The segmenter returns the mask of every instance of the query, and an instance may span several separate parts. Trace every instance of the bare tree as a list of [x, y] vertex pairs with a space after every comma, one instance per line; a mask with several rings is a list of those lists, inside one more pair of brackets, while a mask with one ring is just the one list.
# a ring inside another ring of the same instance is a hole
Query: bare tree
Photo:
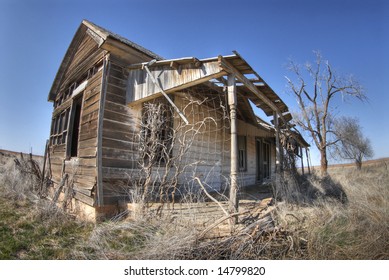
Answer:
[[333, 128], [335, 119], [334, 105], [333, 102], [338, 96], [345, 98], [348, 96], [353, 96], [362, 101], [366, 99], [364, 92], [360, 84], [352, 76], [346, 77], [342, 77], [335, 72], [329, 62], [324, 60], [319, 52], [315, 52], [316, 59], [313, 64], [307, 63], [302, 67], [291, 60], [289, 64], [289, 70], [296, 76], [294, 81], [290, 78], [286, 77], [290, 89], [296, 98], [299, 106], [300, 112], [294, 115], [294, 119], [297, 124], [310, 135], [319, 151], [321, 156], [321, 171], [322, 175], [326, 175], [328, 166], [327, 153], [327, 148], [335, 144], [340, 140], [334, 132]]
[[360, 125], [358, 119], [354, 118], [346, 117], [342, 117], [337, 120], [335, 124], [335, 131], [338, 136], [340, 140], [332, 147], [331, 152], [334, 158], [339, 159], [354, 160], [357, 168], [359, 171], [362, 167], [362, 160], [365, 158], [371, 158], [373, 155], [373, 150], [371, 146], [370, 140], [363, 135], [361, 126]]

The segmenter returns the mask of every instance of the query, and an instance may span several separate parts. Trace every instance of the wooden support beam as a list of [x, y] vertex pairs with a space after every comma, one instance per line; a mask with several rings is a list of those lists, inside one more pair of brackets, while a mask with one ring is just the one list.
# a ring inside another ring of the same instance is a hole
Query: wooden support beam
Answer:
[[276, 112], [274, 112], [274, 121], [276, 141], [276, 173], [280, 173], [280, 170], [281, 172], [283, 168], [282, 165], [282, 148], [280, 142], [280, 132], [277, 115], [276, 116]]
[[303, 149], [300, 145], [301, 162], [302, 174], [303, 176], [305, 172], [304, 171], [304, 163], [303, 159], [304, 157], [303, 153]]
[[[238, 196], [237, 198], [238, 182], [237, 178], [238, 176], [238, 151], [237, 120], [236, 116], [237, 102], [237, 98], [235, 82], [235, 75], [231, 73], [228, 77], [227, 87], [228, 85], [228, 103], [230, 108], [231, 136], [231, 161], [230, 178], [231, 180], [229, 200], [230, 200], [230, 214], [238, 212]], [[237, 216], [235, 216], [233, 222], [235, 225], [237, 222]]]
[[185, 123], [187, 126], [189, 123], [189, 122], [185, 116], [180, 110], [174, 103], [167, 94], [162, 88], [153, 75], [149, 69], [147, 65], [145, 65], [145, 68], [150, 78], [163, 95], [171, 105], [177, 113]]
[[199, 59], [195, 58], [193, 58], [193, 62], [195, 67], [201, 67], [202, 63]]
[[308, 148], [305, 148], [307, 161], [308, 173], [309, 174], [311, 174], [310, 163], [309, 151]]
[[177, 70], [179, 67], [179, 65], [177, 61], [171, 61], [170, 63], [170, 67]]
[[278, 108], [272, 101], [256, 88], [256, 86], [247, 78], [225, 59], [221, 56], [219, 56], [218, 59], [220, 67], [222, 68], [229, 73], [234, 74], [239, 81], [240, 81], [252, 92], [260, 99], [266, 104], [281, 117], [282, 117], [282, 113], [280, 112]]
[[[157, 94], [163, 94], [161, 88], [167, 94], [174, 92], [209, 81], [216, 78], [220, 78], [228, 73], [220, 68], [217, 61], [203, 63], [201, 68], [194, 68], [189, 64], [181, 64], [181, 62], [176, 61], [179, 65], [179, 71], [169, 66], [171, 64], [161, 65], [157, 62], [151, 67], [146, 68], [146, 64], [143, 64], [143, 69], [128, 70], [128, 84], [126, 97], [127, 103], [140, 101], [143, 102], [155, 98]], [[193, 58], [191, 63], [194, 63]]]
[[284, 118], [279, 108], [265, 95], [247, 78], [241, 73], [222, 56], [218, 56], [219, 66], [229, 73], [234, 74], [239, 81], [241, 82], [253, 93], [261, 100], [273, 110], [273, 112], [276, 112], [276, 116], [278, 115], [281, 120], [286, 124], [288, 123]]

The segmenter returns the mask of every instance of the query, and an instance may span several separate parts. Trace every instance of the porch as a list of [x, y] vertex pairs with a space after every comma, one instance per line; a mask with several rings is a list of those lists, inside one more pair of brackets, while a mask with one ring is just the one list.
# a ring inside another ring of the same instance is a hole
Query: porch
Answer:
[[[229, 207], [228, 194], [213, 193], [212, 196], [215, 200], [208, 197], [201, 201], [193, 202], [188, 202], [183, 198], [178, 202], [174, 203], [152, 203], [146, 211], [147, 215], [145, 217], [145, 212], [141, 212], [138, 204], [128, 204], [128, 215], [127, 219], [133, 219], [157, 216], [164, 218], [170, 219], [172, 225], [183, 227], [194, 227], [199, 232], [201, 237], [206, 238], [217, 238], [227, 236], [231, 234], [231, 225], [230, 227], [231, 216], [228, 211]], [[258, 184], [243, 188], [238, 191], [239, 204], [237, 217], [240, 225], [234, 228], [235, 231], [252, 223], [260, 223], [259, 227], [265, 229], [275, 228], [271, 214], [273, 202], [272, 188], [270, 184]]]

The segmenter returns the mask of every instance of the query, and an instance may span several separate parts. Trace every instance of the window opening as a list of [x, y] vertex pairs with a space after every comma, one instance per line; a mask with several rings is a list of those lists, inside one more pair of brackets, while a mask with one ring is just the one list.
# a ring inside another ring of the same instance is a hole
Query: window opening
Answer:
[[270, 178], [270, 144], [266, 142], [263, 142], [263, 173], [264, 179]]
[[66, 143], [66, 138], [68, 129], [67, 124], [68, 126], [68, 120], [70, 108], [67, 108], [60, 113], [55, 116], [52, 120], [52, 124], [51, 128], [50, 139], [52, 145], [58, 145]]
[[270, 178], [271, 163], [270, 152], [270, 143], [267, 142], [262, 139], [257, 139], [256, 145], [257, 167], [257, 180], [260, 181]]
[[82, 105], [82, 96], [80, 96], [73, 101], [71, 122], [71, 127], [69, 136], [70, 140], [70, 143], [68, 143], [68, 148], [69, 146], [70, 150], [68, 154], [71, 157], [77, 157], [78, 155], [78, 143], [80, 127], [80, 121]]
[[143, 160], [150, 165], [162, 165], [167, 164], [172, 156], [173, 122], [172, 119], [173, 116], [171, 106], [165, 103], [153, 102], [148, 102], [143, 105], [141, 143], [141, 151]]
[[247, 141], [246, 136], [238, 136], [238, 165], [239, 171], [246, 171], [247, 169], [247, 156], [246, 143]]

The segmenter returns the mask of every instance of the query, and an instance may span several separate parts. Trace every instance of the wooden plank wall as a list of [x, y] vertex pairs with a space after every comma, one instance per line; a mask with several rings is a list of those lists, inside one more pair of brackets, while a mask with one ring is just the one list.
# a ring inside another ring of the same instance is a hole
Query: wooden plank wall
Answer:
[[[191, 124], [198, 122], [207, 118], [211, 118], [216, 121], [206, 121], [204, 126], [200, 134], [196, 136], [190, 150], [185, 156], [183, 160], [185, 164], [190, 165], [181, 176], [180, 183], [190, 182], [194, 176], [199, 177], [209, 188], [209, 190], [213, 189], [218, 191], [224, 189], [228, 183], [230, 172], [230, 137], [229, 124], [228, 120], [221, 118], [222, 111], [217, 112], [204, 104], [200, 105], [194, 103], [190, 108], [186, 107], [184, 114]], [[238, 119], [238, 135], [246, 136], [247, 170], [239, 172], [238, 178], [240, 187], [254, 185], [257, 181], [257, 159], [256, 142], [258, 138], [262, 139], [272, 137], [270, 132], [247, 123]], [[182, 109], [187, 105], [187, 100], [176, 95], [174, 100], [177, 106]], [[274, 170], [274, 154], [272, 151], [271, 158], [271, 169]], [[274, 144], [270, 149], [274, 151]], [[176, 116], [176, 122], [180, 120]]]
[[[136, 166], [138, 150], [137, 134], [141, 131], [139, 125], [141, 116], [142, 106], [138, 103], [132, 107], [125, 106], [122, 99], [116, 97], [115, 102], [109, 95], [120, 93], [118, 85], [125, 80], [125, 74], [115, 62], [110, 62], [110, 68], [107, 88], [115, 89], [115, 93], [107, 91], [107, 99], [112, 99], [105, 102], [103, 137], [103, 167], [104, 203], [111, 203], [126, 192], [134, 179], [140, 173]], [[174, 93], [174, 102], [182, 111], [191, 124], [198, 124], [191, 128], [197, 129], [202, 121], [206, 120], [202, 125], [198, 135], [194, 139], [189, 151], [185, 155], [182, 160], [182, 164], [187, 166], [184, 173], [179, 176], [179, 185], [195, 190], [200, 188], [192, 178], [197, 177], [211, 190], [221, 191], [228, 183], [230, 170], [230, 146], [229, 123], [223, 114], [222, 110], [215, 109], [220, 102], [206, 102], [201, 104], [201, 100], [191, 97], [195, 102], [188, 107], [188, 99], [184, 93]], [[238, 135], [246, 135], [247, 141], [247, 170], [239, 174], [240, 186], [254, 185], [257, 179], [256, 138], [261, 137], [270, 137], [271, 133], [239, 120], [238, 125]], [[165, 166], [155, 168], [154, 177], [163, 175]], [[175, 113], [175, 128], [182, 121]], [[177, 145], [172, 153], [177, 153], [179, 148]], [[125, 88], [123, 85], [122, 91], [124, 95]], [[115, 83], [115, 87], [109, 83]]]
[[74, 175], [73, 179], [76, 190], [76, 198], [85, 202], [90, 205], [94, 204], [94, 194], [97, 181], [97, 162], [96, 158], [97, 154], [97, 131], [99, 112], [99, 105], [100, 101], [103, 71], [101, 69], [89, 80], [83, 96], [83, 105], [81, 115], [78, 149], [78, 157], [76, 161], [69, 161], [66, 167], [66, 172]]
[[[264, 129], [261, 129], [250, 124], [246, 123], [241, 120], [238, 120], [238, 135], [246, 136], [246, 143], [247, 165], [247, 170], [239, 172], [238, 177], [239, 182], [239, 186], [250, 186], [256, 184], [258, 175], [257, 172], [257, 149], [256, 145], [257, 139], [267, 139], [274, 136], [268, 131]], [[272, 155], [270, 155], [272, 162], [276, 158]], [[270, 149], [272, 150], [274, 149], [274, 145], [271, 145]]]
[[79, 135], [78, 152], [78, 157], [70, 160], [66, 160], [66, 144], [50, 146], [50, 157], [52, 177], [53, 181], [58, 184], [65, 173], [69, 174], [74, 183], [74, 187], [76, 192], [76, 197], [89, 205], [93, 205], [94, 203], [92, 191], [96, 184], [96, 162], [97, 140], [97, 130], [98, 114], [102, 76], [102, 71], [99, 71], [90, 79], [84, 92]]
[[[114, 204], [119, 200], [128, 197], [128, 188], [139, 174], [137, 167], [138, 145], [138, 136], [140, 132], [140, 123], [142, 108], [141, 102], [127, 104], [126, 94], [128, 75], [124, 65], [111, 55], [108, 67], [106, 91], [106, 99], [104, 106], [102, 137], [102, 180], [104, 197], [103, 204]], [[221, 190], [229, 179], [230, 165], [230, 146], [229, 125], [222, 111], [215, 110], [214, 106], [220, 105], [220, 103], [206, 102], [202, 104], [196, 103], [188, 107], [188, 101], [183, 93], [174, 93], [174, 101], [191, 123], [197, 123], [208, 118], [201, 130], [201, 133], [196, 136], [190, 150], [183, 159], [183, 164], [190, 165], [180, 177], [179, 184], [188, 186], [188, 182], [198, 189], [197, 183], [192, 180], [194, 176], [198, 176], [209, 189]], [[240, 174], [241, 185], [250, 185], [256, 182], [256, 158], [255, 145], [256, 137], [267, 137], [271, 134], [239, 120], [238, 134], [247, 136], [247, 150], [248, 170]], [[175, 115], [175, 125], [182, 120]]]
[[102, 138], [102, 178], [104, 198], [104, 204], [109, 204], [116, 203], [117, 200], [127, 196], [127, 187], [132, 173], [136, 165], [136, 158], [138, 145], [136, 140], [140, 130], [139, 125], [139, 119], [141, 110], [141, 106], [138, 108], [129, 108], [126, 104], [127, 71], [115, 57], [111, 57], [109, 63], [109, 69], [107, 79], [107, 83], [106, 100], [104, 106], [104, 112]]
[[[191, 63], [179, 65], [178, 69], [173, 68], [168, 65], [152, 67], [150, 69], [154, 77], [158, 77], [162, 87], [166, 92], [170, 92], [173, 89], [189, 83], [194, 84], [200, 80], [209, 79], [221, 72], [218, 61], [214, 62], [207, 62], [198, 67]], [[160, 93], [160, 89], [154, 83], [145, 70], [139, 69], [129, 71], [127, 95], [128, 102], [135, 101], [149, 97], [156, 93]]]
[[[229, 162], [229, 135], [225, 133], [229, 125], [224, 118], [222, 110], [216, 109], [220, 102], [211, 102], [207, 104], [199, 104], [204, 100], [200, 100], [196, 97], [184, 97], [183, 95], [177, 94], [175, 97], [175, 103], [183, 112], [190, 124], [189, 128], [195, 130], [199, 129], [199, 133], [193, 138], [193, 142], [188, 152], [184, 155], [182, 164], [187, 166], [184, 173], [180, 177], [180, 185], [187, 185], [191, 190], [199, 189], [198, 183], [192, 179], [197, 176], [209, 190], [215, 190], [220, 191], [225, 181], [223, 175], [225, 167], [225, 162]], [[175, 125], [177, 128], [177, 122], [181, 122], [180, 118], [176, 115], [175, 120]], [[189, 99], [195, 101], [188, 106]], [[175, 147], [174, 153], [178, 152], [179, 147]], [[189, 139], [191, 138], [189, 133]]]
[[81, 40], [80, 44], [78, 48], [74, 54], [73, 58], [68, 67], [67, 71], [66, 71], [62, 80], [60, 90], [66, 90], [66, 87], [86, 72], [90, 67], [94, 65], [97, 59], [100, 59], [103, 51], [99, 49], [95, 41], [91, 37], [84, 33], [82, 37], [78, 39]]
[[[94, 189], [96, 185], [96, 175], [97, 128], [99, 113], [99, 106], [101, 93], [102, 77], [102, 69], [90, 78], [82, 96], [82, 106], [80, 124], [78, 150], [78, 157], [66, 160], [66, 144], [56, 145], [49, 146], [50, 158], [50, 167], [52, 175], [52, 181], [58, 185], [65, 173], [69, 174], [69, 179], [74, 182], [75, 197], [87, 204], [93, 206], [95, 202], [94, 199]], [[61, 91], [67, 90], [70, 84], [79, 79], [92, 67], [100, 62], [104, 56], [104, 52], [98, 49], [96, 43], [88, 36], [84, 36], [64, 76], [60, 87]], [[72, 105], [72, 100], [70, 98], [52, 112], [54, 116]]]

